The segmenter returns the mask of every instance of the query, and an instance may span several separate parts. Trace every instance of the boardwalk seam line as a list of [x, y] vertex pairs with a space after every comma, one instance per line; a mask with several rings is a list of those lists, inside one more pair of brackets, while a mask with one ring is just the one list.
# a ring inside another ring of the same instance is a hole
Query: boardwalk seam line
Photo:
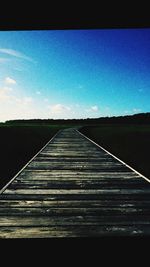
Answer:
[[141, 177], [145, 179], [146, 181], [150, 183], [150, 180], [142, 174], [133, 168], [129, 165], [125, 163], [125, 162], [121, 160], [110, 152], [101, 146], [99, 145], [95, 142], [86, 136], [82, 133], [75, 129], [75, 131], [76, 131], [87, 139], [100, 148], [110, 155], [116, 159], [124, 165], [136, 173]]
[[5, 190], [17, 177], [25, 168], [29, 165], [40, 152], [50, 143], [61, 130], [58, 130], [55, 134], [42, 148], [28, 161], [23, 167], [10, 181], [0, 190], [0, 194], [2, 194]]

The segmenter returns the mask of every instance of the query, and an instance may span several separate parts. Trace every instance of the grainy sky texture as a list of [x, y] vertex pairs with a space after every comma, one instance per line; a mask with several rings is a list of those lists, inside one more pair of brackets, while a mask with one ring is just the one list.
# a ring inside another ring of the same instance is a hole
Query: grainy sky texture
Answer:
[[90, 118], [95, 117], [124, 115], [150, 111], [150, 29], [87, 29], [85, 30], [45, 30], [15, 31], [0, 31], [0, 121], [4, 121], [12, 119], [51, 118], [55, 119], [80, 118]]

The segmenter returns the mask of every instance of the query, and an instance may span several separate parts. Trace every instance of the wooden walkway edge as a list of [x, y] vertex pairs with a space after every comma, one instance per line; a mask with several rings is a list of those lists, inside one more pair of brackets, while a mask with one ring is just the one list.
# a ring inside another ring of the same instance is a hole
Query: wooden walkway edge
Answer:
[[71, 128], [60, 131], [48, 142], [0, 192], [0, 238], [42, 238], [65, 237], [88, 237], [111, 236], [144, 236], [150, 235], [150, 183], [147, 178], [129, 166], [85, 136], [76, 130]]

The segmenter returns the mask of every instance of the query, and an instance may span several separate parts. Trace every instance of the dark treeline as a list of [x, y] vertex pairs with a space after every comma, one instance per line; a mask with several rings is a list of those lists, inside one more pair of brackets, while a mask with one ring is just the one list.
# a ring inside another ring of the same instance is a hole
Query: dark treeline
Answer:
[[6, 121], [5, 124], [12, 124], [12, 123], [16, 124], [21, 123], [26, 124], [44, 124], [42, 125], [49, 124], [66, 124], [70, 125], [71, 124], [96, 124], [103, 123], [101, 124], [110, 123], [125, 123], [149, 124], [150, 122], [150, 112], [146, 113], [140, 113], [132, 115], [120, 116], [104, 117], [96, 118], [78, 119], [32, 119], [24, 120], [26, 119], [12, 120]]

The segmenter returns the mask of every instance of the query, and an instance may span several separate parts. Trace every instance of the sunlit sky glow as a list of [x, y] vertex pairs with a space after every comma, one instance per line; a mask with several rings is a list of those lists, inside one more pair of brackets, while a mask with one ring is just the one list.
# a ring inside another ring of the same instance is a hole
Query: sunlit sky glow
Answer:
[[96, 117], [124, 115], [150, 111], [150, 29], [92, 29], [90, 30], [45, 30], [15, 31], [0, 31], [0, 121], [4, 121], [14, 119], [32, 119], [36, 118], [45, 119], [92, 118]]

